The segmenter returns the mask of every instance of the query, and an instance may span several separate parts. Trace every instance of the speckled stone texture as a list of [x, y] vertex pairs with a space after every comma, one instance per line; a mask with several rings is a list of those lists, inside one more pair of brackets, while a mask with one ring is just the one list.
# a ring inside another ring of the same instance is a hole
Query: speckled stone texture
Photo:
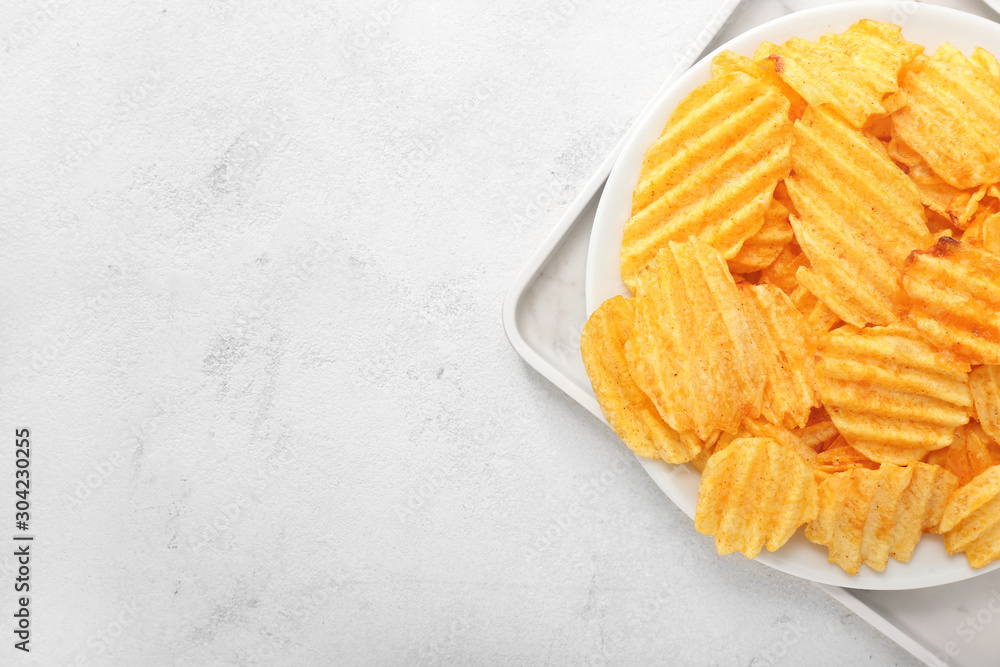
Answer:
[[[32, 652], [13, 650], [13, 549], [0, 558], [0, 664], [9, 665], [725, 665], [914, 665], [913, 658], [811, 585], [734, 556], [720, 559], [605, 427], [525, 365], [505, 340], [499, 313], [507, 285], [722, 2], [593, 0], [334, 3], [311, 0], [132, 3], [36, 0], [0, 5], [0, 208], [2, 212], [0, 420], [11, 450], [15, 426], [32, 430]], [[13, 453], [0, 457], [0, 516], [13, 518]]]

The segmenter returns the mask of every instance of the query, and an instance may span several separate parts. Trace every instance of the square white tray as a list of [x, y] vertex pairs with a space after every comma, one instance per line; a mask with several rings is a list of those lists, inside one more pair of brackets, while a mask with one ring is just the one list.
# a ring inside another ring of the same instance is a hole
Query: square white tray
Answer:
[[[580, 356], [579, 335], [587, 316], [584, 299], [587, 248], [596, 208], [605, 182], [627, 136], [622, 139], [574, 200], [555, 228], [513, 281], [504, 303], [503, 322], [508, 339], [519, 354], [541, 374], [603, 421], [603, 416], [592, 391]], [[971, 580], [943, 586], [910, 591], [866, 591], [822, 585], [819, 587], [929, 666], [992, 667], [1000, 664], [1000, 570]], [[749, 0], [748, 7], [736, 9], [738, 16], [723, 25], [734, 6], [728, 4], [714, 21], [716, 38], [702, 53], [754, 26], [788, 12], [786, 8], [766, 0]], [[681, 62], [664, 85], [668, 85], [701, 56], [692, 54]], [[989, 9], [976, 5], [976, 13], [989, 16]]]

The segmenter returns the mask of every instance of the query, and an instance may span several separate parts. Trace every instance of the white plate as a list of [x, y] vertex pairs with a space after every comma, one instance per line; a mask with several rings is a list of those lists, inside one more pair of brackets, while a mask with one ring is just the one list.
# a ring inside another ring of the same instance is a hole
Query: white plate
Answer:
[[[924, 45], [928, 54], [946, 40], [968, 54], [978, 45], [1000, 55], [1000, 24], [952, 9], [910, 2], [852, 2], [795, 13], [750, 30], [722, 46], [695, 65], [650, 105], [634, 126], [620, 156], [609, 177], [597, 211], [588, 254], [586, 297], [588, 313], [592, 313], [605, 300], [617, 294], [630, 295], [620, 276], [619, 255], [623, 225], [631, 211], [632, 192], [636, 186], [645, 151], [658, 138], [672, 110], [683, 97], [711, 77], [710, 63], [714, 55], [725, 48], [750, 57], [762, 41], [781, 43], [794, 36], [814, 40], [824, 33], [843, 31], [858, 20], [867, 18], [901, 24], [906, 39]], [[809, 543], [800, 532], [777, 552], [762, 552], [756, 560], [787, 573], [817, 582], [853, 588], [888, 590], [921, 588], [959, 581], [999, 568], [1000, 560], [978, 571], [970, 567], [964, 555], [948, 556], [939, 536], [925, 535], [908, 564], [891, 559], [884, 573], [878, 573], [864, 566], [856, 576], [847, 575], [839, 567], [828, 562], [826, 548]], [[699, 475], [690, 465], [672, 466], [662, 462], [639, 458], [646, 471], [678, 507], [693, 519], [696, 506]]]

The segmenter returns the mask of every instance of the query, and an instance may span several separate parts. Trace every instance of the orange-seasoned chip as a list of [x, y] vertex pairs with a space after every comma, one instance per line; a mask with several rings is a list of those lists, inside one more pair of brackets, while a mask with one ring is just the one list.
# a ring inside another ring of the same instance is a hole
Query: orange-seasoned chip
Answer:
[[1000, 556], [1000, 466], [994, 466], [979, 474], [970, 482], [956, 491], [949, 500], [940, 523], [940, 532], [944, 533], [946, 550], [951, 554], [964, 552], [973, 568], [981, 568]]
[[969, 225], [965, 229], [960, 238], [961, 242], [976, 246], [996, 255], [1000, 256], [1000, 206], [995, 201], [982, 206], [979, 206]]
[[765, 383], [765, 373], [748, 318], [747, 306], [722, 256], [710, 246], [693, 241], [671, 243], [659, 253], [653, 267], [640, 284], [636, 298], [635, 329], [625, 348], [634, 381], [650, 397], [665, 421], [677, 431], [693, 431], [705, 440], [717, 429], [735, 433], [744, 416], [758, 416], [761, 410]]
[[814, 467], [822, 472], [831, 473], [841, 472], [854, 468], [878, 469], [879, 464], [873, 461], [848, 444], [844, 437], [840, 435], [832, 446], [817, 455], [813, 463]]
[[719, 77], [732, 72], [742, 72], [777, 88], [788, 100], [790, 104], [789, 116], [793, 120], [799, 119], [808, 103], [794, 90], [771, 68], [765, 66], [761, 63], [731, 51], [726, 50], [719, 53], [712, 61], [712, 68], [713, 76]]
[[794, 37], [780, 47], [765, 41], [758, 50], [754, 60], [772, 62], [775, 72], [812, 106], [827, 105], [855, 127], [862, 128], [871, 117], [888, 113], [882, 103], [885, 96], [898, 90], [898, 77], [903, 66], [923, 51], [923, 47], [906, 41], [902, 36], [899, 26], [863, 19], [841, 34], [825, 34], [816, 43]]
[[945, 43], [919, 67], [906, 69], [901, 78], [900, 94], [906, 104], [894, 114], [894, 126], [900, 137], [922, 157], [934, 172], [950, 185], [962, 190], [1000, 182], [1000, 85], [995, 75], [965, 58], [954, 46]]
[[793, 232], [789, 219], [789, 209], [778, 199], [773, 199], [765, 214], [763, 225], [758, 232], [745, 241], [736, 256], [729, 260], [730, 269], [735, 273], [750, 273], [764, 269], [773, 263], [793, 238]]
[[823, 410], [824, 419], [816, 421], [811, 421], [803, 428], [792, 431], [806, 446], [817, 452], [820, 452], [826, 449], [840, 436], [834, 424], [825, 413]]
[[972, 370], [969, 377], [969, 383], [977, 417], [983, 430], [994, 439], [1000, 439], [1000, 366], [994, 365], [983, 365]]
[[857, 467], [830, 475], [819, 487], [819, 512], [817, 518], [806, 526], [806, 537], [814, 542], [828, 547], [830, 561], [851, 574], [857, 574], [862, 563], [879, 572], [884, 571], [890, 556], [903, 562], [908, 561], [922, 533], [937, 528], [944, 506], [942, 500], [958, 485], [954, 476], [940, 468], [921, 463], [906, 466], [884, 464], [877, 469]]
[[775, 551], [789, 539], [799, 526], [814, 519], [817, 509], [816, 481], [812, 470], [796, 453], [768, 438], [746, 438], [735, 440], [724, 449], [713, 454], [706, 465], [700, 482], [695, 527], [700, 532], [715, 536], [717, 550], [721, 555], [739, 551], [753, 559], [765, 545], [769, 551]]
[[956, 476], [960, 486], [964, 486], [980, 473], [991, 467], [1000, 463], [1000, 446], [989, 437], [977, 423], [971, 422], [956, 431], [955, 438], [949, 447], [931, 452], [925, 462], [940, 466]]
[[911, 249], [929, 247], [933, 241], [927, 229], [919, 196], [915, 186], [884, 152], [874, 147], [859, 130], [852, 128], [831, 112], [811, 107], [795, 125], [794, 173], [785, 182], [798, 214], [790, 217], [798, 243], [808, 258], [810, 266], [800, 266], [795, 273], [798, 281], [823, 302], [843, 321], [859, 326], [890, 323], [900, 318], [906, 305], [898, 282], [903, 263]]
[[634, 311], [632, 301], [619, 296], [606, 301], [590, 317], [584, 327], [581, 337], [581, 351], [586, 368], [599, 403], [611, 427], [636, 454], [648, 458], [660, 458], [670, 463], [681, 463], [689, 460], [698, 454], [702, 447], [701, 441], [691, 432], [679, 433], [664, 422], [650, 400], [630, 377], [624, 349], [625, 342], [631, 337]]
[[968, 365], [953, 360], [932, 348], [910, 327], [902, 323], [888, 326], [860, 329], [844, 326], [821, 337], [818, 344], [817, 387], [823, 402], [838, 430], [853, 447], [874, 461], [902, 464], [922, 459], [929, 451], [950, 445], [956, 428], [968, 422], [972, 400], [968, 385]]
[[961, 229], [967, 228], [987, 191], [987, 187], [983, 185], [970, 190], [961, 190], [949, 184], [936, 174], [918, 153], [908, 146], [901, 138], [894, 134], [888, 145], [888, 154], [897, 162], [906, 167], [908, 175], [917, 187], [923, 204], [931, 210], [946, 219], [951, 226]]
[[743, 284], [739, 285], [748, 303], [748, 321], [753, 328], [762, 368], [766, 380], [761, 415], [774, 424], [803, 427], [808, 421], [812, 408], [819, 405], [813, 371], [815, 352], [815, 341], [808, 331], [807, 323], [786, 294], [774, 286]]
[[924, 337], [938, 347], [974, 364], [1000, 364], [1000, 257], [949, 237], [941, 237], [930, 250], [913, 252], [907, 260], [903, 274], [902, 285], [910, 300], [908, 319]]
[[740, 72], [734, 72], [715, 78], [693, 91], [671, 116], [661, 137], [647, 151], [642, 175], [633, 195], [633, 213], [624, 226], [621, 253], [621, 271], [624, 282], [635, 292], [639, 274], [646, 270], [660, 249], [670, 241], [694, 237], [718, 249], [727, 259], [736, 256], [744, 242], [761, 229], [777, 183], [789, 173], [792, 137], [787, 100], [776, 87]]
[[808, 266], [808, 259], [797, 245], [793, 242], [785, 247], [773, 263], [762, 271], [759, 282], [773, 285], [790, 295], [799, 287], [795, 274], [799, 266]]
[[769, 439], [799, 455], [807, 464], [812, 465], [816, 457], [815, 451], [804, 442], [794, 431], [763, 419], [745, 418], [739, 437], [753, 437]]

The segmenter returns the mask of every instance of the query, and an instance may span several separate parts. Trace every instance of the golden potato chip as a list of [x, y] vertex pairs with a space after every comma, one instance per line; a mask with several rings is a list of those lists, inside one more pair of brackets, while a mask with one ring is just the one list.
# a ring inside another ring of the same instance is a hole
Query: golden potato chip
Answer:
[[955, 47], [945, 43], [919, 67], [905, 70], [901, 78], [900, 93], [906, 104], [894, 114], [894, 127], [899, 136], [948, 184], [963, 190], [1000, 182], [1000, 90], [995, 75], [969, 61]]
[[970, 482], [956, 491], [949, 500], [940, 523], [940, 531], [945, 534], [945, 547], [949, 554], [964, 552], [973, 568], [981, 568], [1000, 556], [1000, 466], [994, 466], [979, 474]]
[[821, 337], [818, 344], [818, 359], [816, 367], [817, 387], [823, 403], [840, 433], [857, 450], [875, 461], [902, 464], [922, 459], [931, 450], [947, 447], [953, 441], [954, 429], [968, 422], [972, 400], [967, 381], [968, 365], [953, 360], [932, 348], [910, 327], [899, 323], [890, 326], [859, 329], [846, 325]]
[[881, 116], [869, 120], [868, 124], [864, 127], [864, 131], [867, 136], [882, 142], [890, 142], [892, 135], [892, 119], [891, 115]]
[[964, 486], [980, 473], [991, 467], [1000, 463], [1000, 446], [989, 437], [978, 424], [972, 422], [957, 430], [955, 438], [949, 447], [931, 452], [925, 462], [940, 466], [956, 476], [960, 486]]
[[763, 401], [765, 374], [747, 314], [747, 306], [722, 256], [710, 246], [693, 241], [671, 242], [658, 255], [651, 270], [640, 284], [636, 297], [634, 333], [624, 347], [635, 382], [651, 399], [665, 421], [677, 431], [693, 431], [705, 440], [717, 429], [735, 433], [744, 416], [759, 416]]
[[914, 185], [887, 156], [871, 145], [862, 134], [828, 111], [811, 107], [795, 125], [794, 173], [785, 182], [798, 214], [790, 218], [798, 242], [809, 261], [809, 267], [801, 266], [796, 271], [797, 280], [823, 302], [844, 321], [857, 326], [891, 323], [901, 317], [905, 304], [898, 281], [904, 261], [911, 248], [927, 248], [933, 241], [926, 227], [919, 195]]
[[819, 421], [809, 423], [808, 425], [800, 429], [794, 430], [793, 433], [801, 442], [814, 451], [819, 452], [823, 451], [837, 439], [840, 435], [832, 421], [827, 417]]
[[787, 99], [775, 88], [738, 71], [714, 79], [698, 88], [677, 108], [657, 142], [646, 153], [646, 169], [633, 195], [633, 214], [624, 224], [621, 254], [622, 280], [635, 292], [637, 279], [668, 241], [696, 238], [718, 249], [727, 259], [736, 256], [745, 240], [761, 230], [776, 184], [789, 173], [792, 138]]
[[937, 526], [944, 506], [942, 501], [957, 484], [954, 476], [940, 468], [920, 463], [907, 466], [884, 464], [877, 469], [857, 467], [831, 475], [819, 487], [819, 512], [816, 519], [806, 526], [806, 537], [814, 542], [828, 547], [830, 561], [851, 574], [857, 574], [862, 563], [879, 572], [884, 571], [890, 556], [903, 562], [908, 561], [922, 533]]
[[816, 452], [802, 441], [795, 432], [783, 426], [777, 425], [762, 418], [756, 419], [747, 417], [744, 422], [738, 437], [752, 437], [769, 439], [782, 446], [794, 452], [808, 464], [812, 465], [816, 457]]
[[765, 214], [763, 225], [758, 232], [745, 241], [736, 256], [729, 260], [730, 269], [735, 273], [750, 273], [764, 269], [774, 262], [783, 250], [793, 240], [793, 232], [789, 219], [789, 212], [786, 206], [776, 199], [773, 199]]
[[606, 301], [589, 318], [583, 329], [581, 337], [581, 351], [586, 368], [599, 403], [612, 428], [633, 452], [647, 458], [660, 458], [670, 463], [681, 463], [689, 460], [698, 454], [703, 444], [692, 432], [679, 433], [664, 422], [650, 400], [635, 383], [630, 376], [624, 349], [625, 342], [631, 337], [634, 311], [632, 301], [619, 296]]
[[935, 533], [939, 532], [939, 526], [950, 496], [958, 487], [958, 480], [953, 474], [937, 466], [918, 463], [913, 465], [913, 475], [907, 488], [903, 493], [896, 511], [894, 526], [890, 535], [890, 543], [889, 555], [901, 562], [909, 562], [922, 533], [926, 532]]
[[970, 224], [965, 230], [961, 237], [961, 242], [976, 246], [996, 255], [1000, 255], [1000, 207], [995, 203], [991, 203], [984, 206], [980, 206]]
[[754, 59], [760, 61], [771, 60], [779, 76], [812, 106], [827, 105], [857, 129], [863, 127], [870, 117], [888, 113], [882, 103], [885, 96], [898, 90], [898, 76], [903, 66], [923, 51], [923, 47], [905, 41], [898, 26], [863, 19], [839, 35], [825, 34], [815, 43], [799, 38], [793, 38], [780, 47], [765, 41], [759, 48]]
[[831, 447], [817, 454], [812, 464], [816, 469], [828, 473], [835, 473], [857, 468], [877, 469], [881, 465], [873, 461], [848, 444], [843, 436], [839, 436]]
[[969, 376], [969, 384], [977, 417], [983, 430], [994, 439], [1000, 439], [1000, 366], [992, 365], [983, 365], [972, 370]]
[[794, 241], [785, 247], [773, 263], [761, 271], [759, 283], [765, 283], [773, 285], [790, 295], [799, 287], [795, 274], [799, 266], [808, 266], [808, 260]]
[[727, 554], [738, 551], [753, 559], [765, 545], [769, 551], [775, 551], [789, 539], [799, 526], [813, 519], [817, 511], [817, 494], [815, 477], [809, 466], [793, 451], [767, 438], [747, 438], [736, 440], [710, 458], [701, 477], [694, 527], [700, 532], [714, 536], [718, 553]]
[[808, 333], [806, 322], [787, 296], [778, 288], [768, 285], [753, 285], [743, 283], [739, 286], [748, 303], [748, 321], [753, 328], [762, 369], [766, 380], [761, 415], [772, 423], [803, 427], [808, 421], [812, 408], [820, 404], [815, 391], [813, 369], [815, 353], [815, 341]]
[[719, 77], [732, 72], [742, 72], [778, 88], [790, 103], [789, 117], [793, 120], [797, 120], [802, 114], [806, 106], [805, 100], [796, 92], [773, 70], [756, 61], [728, 50], [719, 53], [712, 61], [712, 71], [714, 77]]
[[948, 237], [941, 237], [930, 250], [913, 252], [906, 261], [901, 285], [911, 300], [907, 319], [935, 346], [973, 364], [1000, 364], [1000, 257]]
[[891, 158], [905, 167], [910, 178], [917, 187], [923, 204], [936, 213], [947, 219], [950, 225], [964, 230], [969, 224], [987, 190], [985, 185], [969, 190], [961, 190], [949, 184], [936, 174], [917, 152], [905, 144], [901, 138], [894, 134], [888, 145], [887, 149]]

